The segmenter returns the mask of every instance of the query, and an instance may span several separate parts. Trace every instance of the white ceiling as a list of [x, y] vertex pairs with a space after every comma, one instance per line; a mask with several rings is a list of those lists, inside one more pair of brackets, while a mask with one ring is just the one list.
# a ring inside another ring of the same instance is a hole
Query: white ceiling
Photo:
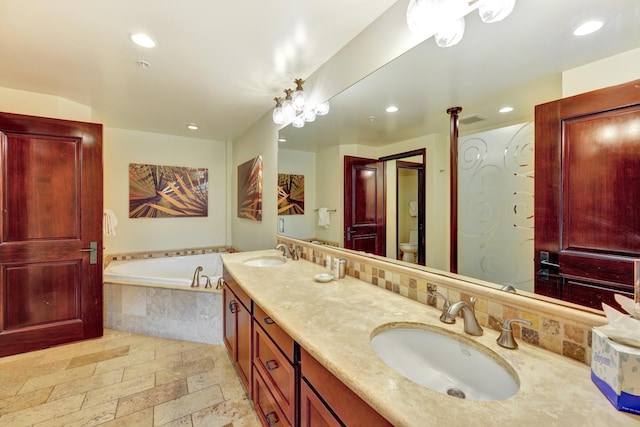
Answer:
[[[272, 0], [266, 1], [204, 0], [0, 0], [0, 86], [62, 97], [92, 108], [97, 120], [106, 126], [219, 140], [233, 140], [274, 106], [272, 99], [286, 87], [292, 87], [294, 78], [308, 76], [392, 5], [397, 0], [326, 0], [318, 1]], [[129, 41], [129, 34], [144, 31], [159, 43], [155, 49], [142, 49]], [[198, 123], [201, 129], [196, 132], [186, 130], [186, 123]], [[139, 59], [150, 63], [150, 68], [144, 70], [136, 64]]]
[[[476, 114], [485, 119], [472, 125], [461, 124], [460, 133], [467, 133], [533, 119], [535, 105], [562, 97], [562, 72], [609, 56], [640, 47], [640, 0], [518, 0], [513, 13], [503, 21], [492, 24], [482, 23], [475, 11], [467, 15], [465, 35], [460, 44], [447, 48], [438, 48], [432, 39], [427, 40], [338, 95], [331, 100], [331, 113], [300, 129], [288, 127], [279, 132], [288, 140], [280, 148], [313, 151], [320, 146], [355, 143], [366, 145], [379, 146], [437, 132], [448, 132], [449, 122], [447, 107], [462, 106], [461, 118]], [[591, 19], [602, 19], [605, 25], [599, 32], [578, 38], [572, 34], [577, 25]], [[507, 104], [515, 108], [511, 114], [500, 114], [497, 110]], [[383, 110], [392, 103], [399, 107], [398, 113], [388, 114]], [[640, 57], [634, 62], [636, 79], [640, 79]]]

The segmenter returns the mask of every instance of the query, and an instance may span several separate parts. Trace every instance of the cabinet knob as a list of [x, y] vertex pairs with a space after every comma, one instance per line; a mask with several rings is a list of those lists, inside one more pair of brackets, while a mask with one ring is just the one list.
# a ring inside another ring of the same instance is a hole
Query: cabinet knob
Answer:
[[270, 371], [272, 371], [278, 368], [279, 366], [276, 360], [275, 359], [271, 359], [265, 362], [265, 364], [266, 368]]
[[278, 423], [279, 421], [279, 419], [277, 413], [274, 411], [267, 413], [265, 416], [266, 421], [268, 425], [274, 425]]
[[264, 323], [268, 325], [274, 324], [275, 322], [272, 318], [268, 317], [265, 317], [264, 319]]
[[231, 313], [235, 313], [238, 311], [237, 308], [237, 303], [233, 300], [231, 300], [228, 306]]

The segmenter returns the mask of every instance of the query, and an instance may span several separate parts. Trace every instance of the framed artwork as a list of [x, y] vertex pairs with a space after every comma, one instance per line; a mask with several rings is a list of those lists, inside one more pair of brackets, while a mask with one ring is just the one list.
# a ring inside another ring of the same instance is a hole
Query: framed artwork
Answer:
[[208, 216], [208, 168], [196, 168], [142, 164], [129, 164], [129, 218], [202, 217]]
[[237, 208], [237, 217], [248, 219], [255, 221], [262, 221], [262, 156], [258, 156], [238, 166], [237, 176], [238, 181]]
[[304, 175], [286, 174], [278, 174], [278, 215], [300, 215], [304, 214]]

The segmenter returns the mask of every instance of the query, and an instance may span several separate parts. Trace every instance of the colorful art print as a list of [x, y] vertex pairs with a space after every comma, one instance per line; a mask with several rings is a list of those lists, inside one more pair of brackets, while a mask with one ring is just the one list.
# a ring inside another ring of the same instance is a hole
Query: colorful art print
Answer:
[[258, 156], [238, 166], [237, 175], [237, 217], [248, 219], [255, 221], [262, 221], [262, 187], [263, 183], [262, 172], [262, 156]]
[[278, 215], [304, 215], [304, 175], [286, 174], [278, 174]]
[[173, 166], [166, 166], [143, 164], [129, 164], [129, 218], [208, 217], [208, 169]]

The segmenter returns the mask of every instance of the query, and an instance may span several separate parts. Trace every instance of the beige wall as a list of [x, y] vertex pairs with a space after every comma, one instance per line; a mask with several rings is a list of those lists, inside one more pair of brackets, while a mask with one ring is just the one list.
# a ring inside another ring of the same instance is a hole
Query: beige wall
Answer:
[[[320, 207], [316, 204], [316, 187], [317, 183], [316, 166], [316, 155], [312, 152], [305, 152], [282, 149], [278, 149], [278, 173], [304, 175], [304, 193], [305, 203], [303, 215], [279, 215], [277, 220], [282, 220], [284, 224], [284, 231], [278, 234], [304, 239], [317, 238], [315, 231], [318, 220], [318, 214], [314, 211]], [[322, 176], [318, 177], [322, 182], [325, 174], [323, 172]]]
[[[232, 240], [234, 247], [244, 251], [264, 249], [274, 247], [276, 242], [277, 220], [277, 135], [277, 127], [272, 123], [271, 112], [267, 113], [237, 140], [233, 141], [232, 155], [228, 166], [231, 177], [229, 191], [231, 192], [228, 210], [230, 217]], [[237, 217], [237, 166], [259, 155], [263, 157], [263, 168], [262, 222], [258, 222]]]
[[[118, 219], [117, 236], [104, 236], [105, 254], [116, 253], [225, 245], [229, 243], [226, 227], [228, 181], [226, 171], [226, 146], [225, 142], [183, 137], [113, 128], [104, 128], [103, 137], [104, 185], [104, 207], [113, 210]], [[137, 163], [204, 168], [208, 168], [209, 178], [208, 216], [199, 218], [144, 218], [132, 219], [128, 218], [128, 169], [129, 163]]]
[[0, 111], [12, 113], [45, 117], [79, 121], [90, 122], [96, 121], [91, 108], [64, 98], [43, 94], [7, 88], [0, 87]]
[[624, 83], [638, 79], [640, 79], [640, 48], [636, 48], [586, 65], [562, 72], [562, 96], [566, 97], [590, 91]]

